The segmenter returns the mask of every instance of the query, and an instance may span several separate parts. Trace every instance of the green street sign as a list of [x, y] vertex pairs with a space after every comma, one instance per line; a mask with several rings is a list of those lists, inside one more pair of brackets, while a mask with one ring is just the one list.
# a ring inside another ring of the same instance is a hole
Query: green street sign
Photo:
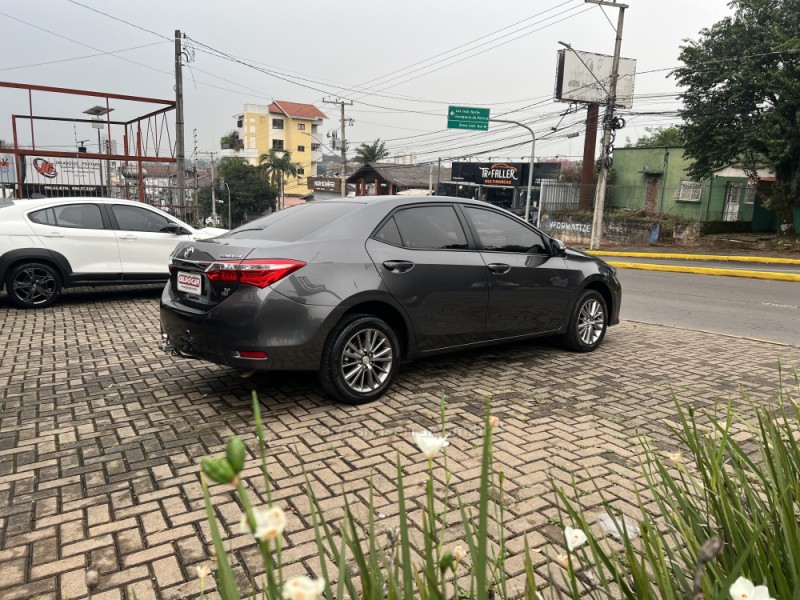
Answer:
[[470, 107], [450, 106], [448, 110], [448, 116], [447, 127], [455, 129], [482, 130], [488, 130], [490, 109], [486, 108], [476, 108]]

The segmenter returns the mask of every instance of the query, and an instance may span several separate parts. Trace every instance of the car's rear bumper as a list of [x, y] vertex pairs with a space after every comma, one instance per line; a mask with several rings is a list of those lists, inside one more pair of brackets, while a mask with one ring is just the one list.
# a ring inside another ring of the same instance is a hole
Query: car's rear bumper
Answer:
[[[334, 307], [301, 304], [271, 289], [238, 290], [236, 294], [207, 311], [193, 309], [178, 303], [168, 284], [162, 294], [160, 309], [162, 335], [166, 335], [167, 348], [182, 356], [191, 357], [244, 370], [318, 370]], [[240, 354], [244, 352], [265, 352], [266, 358], [245, 358]]]

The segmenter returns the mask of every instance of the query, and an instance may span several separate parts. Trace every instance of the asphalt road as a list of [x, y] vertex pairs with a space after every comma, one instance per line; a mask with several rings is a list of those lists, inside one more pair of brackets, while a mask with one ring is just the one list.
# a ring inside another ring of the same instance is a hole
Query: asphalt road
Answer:
[[618, 276], [623, 285], [622, 320], [637, 321], [724, 333], [744, 337], [773, 341], [800, 347], [800, 283], [650, 271], [643, 271], [619, 268]]

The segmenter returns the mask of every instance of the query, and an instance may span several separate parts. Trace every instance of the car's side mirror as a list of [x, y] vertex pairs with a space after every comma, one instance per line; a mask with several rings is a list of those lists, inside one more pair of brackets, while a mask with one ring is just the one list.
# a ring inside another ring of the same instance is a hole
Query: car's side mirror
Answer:
[[176, 223], [170, 223], [163, 228], [162, 228], [161, 232], [171, 233], [175, 235], [188, 235], [191, 233], [187, 229]]
[[566, 256], [566, 245], [562, 240], [553, 238], [550, 243], [551, 251], [554, 256]]

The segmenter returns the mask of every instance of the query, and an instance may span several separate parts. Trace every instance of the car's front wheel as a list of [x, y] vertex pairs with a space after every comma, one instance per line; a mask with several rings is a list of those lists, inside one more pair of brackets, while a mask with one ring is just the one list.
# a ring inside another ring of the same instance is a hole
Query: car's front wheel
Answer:
[[564, 344], [570, 349], [580, 352], [589, 352], [595, 350], [603, 341], [608, 325], [608, 316], [606, 303], [601, 294], [593, 290], [586, 290], [580, 296], [573, 309], [567, 331], [562, 337]]
[[359, 404], [369, 402], [382, 396], [390, 386], [398, 370], [400, 355], [400, 348], [397, 336], [389, 325], [377, 317], [362, 314], [349, 316], [339, 323], [330, 334], [323, 353], [320, 369], [320, 381], [327, 392], [339, 400], [349, 404]]
[[12, 303], [21, 308], [43, 308], [51, 305], [58, 299], [62, 287], [60, 275], [52, 266], [44, 263], [31, 262], [19, 264], [10, 270], [6, 278], [6, 290]]

